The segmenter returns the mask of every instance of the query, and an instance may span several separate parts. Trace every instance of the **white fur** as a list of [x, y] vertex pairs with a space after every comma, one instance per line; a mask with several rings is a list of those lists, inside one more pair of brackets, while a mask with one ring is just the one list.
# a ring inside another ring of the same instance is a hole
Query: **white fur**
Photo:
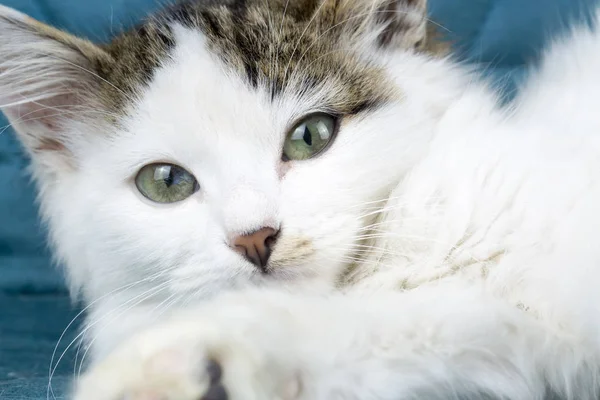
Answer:
[[[176, 49], [129, 111], [125, 126], [108, 140], [98, 138], [78, 144], [78, 169], [63, 173], [58, 181], [45, 187], [42, 200], [59, 256], [66, 264], [74, 293], [80, 291], [90, 305], [89, 336], [98, 361], [119, 342], [173, 309], [182, 314], [124, 344], [80, 382], [77, 400], [114, 399], [124, 395], [198, 399], [208, 386], [199, 359], [211, 356], [221, 362], [230, 399], [298, 398], [303, 399], [452, 399], [477, 398], [541, 400], [551, 392], [564, 399], [593, 400], [600, 396], [600, 247], [596, 236], [600, 221], [600, 33], [581, 29], [552, 47], [512, 107], [502, 108], [487, 87], [450, 60], [437, 60], [408, 51], [370, 55], [384, 66], [404, 96], [397, 102], [366, 116], [345, 121], [333, 146], [321, 157], [283, 167], [280, 160], [283, 135], [293, 120], [318, 109], [329, 87], [301, 97], [289, 95], [272, 104], [267, 94], [249, 89], [207, 51], [201, 34], [178, 27]], [[184, 202], [163, 206], [148, 203], [136, 190], [132, 179], [142, 165], [166, 160], [183, 166], [197, 177], [202, 189]], [[282, 227], [282, 234], [272, 256], [277, 268], [265, 277], [226, 245], [230, 237], [266, 225]], [[189, 311], [180, 310], [196, 299], [204, 299], [229, 288], [242, 288], [249, 285], [284, 287], [240, 292]], [[343, 293], [310, 294], [306, 288], [341, 287]], [[354, 267], [349, 275], [342, 274], [351, 263]]]
[[[449, 61], [437, 61], [402, 52], [388, 58], [389, 71], [405, 95], [403, 102], [343, 128], [338, 141], [322, 159], [293, 167], [279, 187], [279, 221], [325, 245], [308, 258], [324, 282], [335, 275], [325, 268], [343, 265], [363, 231], [370, 240], [368, 260], [356, 267], [345, 295], [317, 296], [262, 291], [237, 294], [178, 318], [131, 341], [81, 382], [79, 399], [110, 399], [113, 392], [162, 394], [176, 398], [198, 398], [208, 385], [198, 370], [202, 357], [217, 357], [225, 369], [224, 381], [231, 398], [372, 399], [449, 399], [480, 398], [536, 400], [555, 395], [562, 399], [597, 399], [600, 394], [600, 253], [596, 232], [600, 224], [600, 120], [597, 107], [600, 101], [600, 35], [582, 29], [552, 48], [511, 109], [499, 109], [493, 96], [478, 81], [472, 81]], [[254, 158], [253, 174], [275, 170], [273, 164], [260, 166], [257, 162], [275, 161], [282, 127], [273, 122], [299, 107], [283, 104], [266, 123], [273, 131], [273, 153]], [[240, 154], [241, 169], [229, 164], [217, 180], [224, 183], [250, 169]], [[372, 230], [361, 231], [363, 215], [383, 212]], [[256, 109], [244, 126], [260, 126], [269, 111]], [[176, 111], [161, 103], [151, 116], [155, 127], [162, 109], [168, 121]], [[298, 208], [296, 201], [308, 194], [319, 203]], [[183, 363], [173, 372], [162, 363], [171, 356]], [[395, 185], [384, 207], [368, 199], [378, 199]], [[235, 128], [221, 126], [218, 133], [235, 135]], [[284, 395], [289, 387], [300, 387], [299, 395]], [[261, 103], [248, 101], [243, 107], [254, 110]], [[202, 152], [186, 141], [187, 148], [194, 155]], [[244, 91], [236, 87], [238, 101], [244, 101]], [[151, 363], [159, 363], [156, 370], [141, 370]], [[225, 95], [230, 95], [224, 82], [217, 83]], [[170, 76], [178, 76], [170, 66], [163, 71]], [[252, 137], [245, 149], [260, 140]]]
[[[95, 353], [104, 353], [125, 335], [139, 328], [140, 319], [153, 319], [167, 309], [171, 301], [180, 303], [210, 296], [227, 288], [244, 286], [249, 282], [261, 285], [271, 283], [294, 284], [298, 282], [329, 286], [337, 281], [358, 243], [356, 235], [371, 218], [362, 217], [385, 198], [411, 165], [424, 153], [436, 120], [428, 107], [437, 100], [422, 98], [408, 104], [391, 106], [365, 118], [356, 118], [344, 125], [331, 150], [317, 159], [295, 164], [280, 178], [283, 135], [297, 119], [308, 113], [321, 110], [322, 96], [286, 97], [272, 105], [266, 92], [257, 94], [229, 72], [207, 51], [201, 34], [180, 28], [178, 32], [178, 45], [170, 61], [157, 71], [153, 82], [132, 110], [123, 130], [112, 141], [98, 141], [80, 150], [78, 171], [65, 177], [44, 199], [59, 257], [67, 264], [73, 292], [81, 290], [89, 307]], [[153, 205], [137, 192], [132, 180], [142, 165], [157, 161], [168, 161], [181, 165], [194, 174], [200, 183], [201, 191], [181, 204]], [[277, 265], [269, 276], [265, 276], [228, 247], [228, 238], [265, 226], [281, 226], [283, 231], [271, 259]], [[419, 128], [396, 139], [397, 146], [380, 146], [390, 140], [391, 132], [383, 127], [397, 125], [398, 113], [402, 113], [406, 126]], [[333, 89], [325, 87], [318, 92], [324, 96]], [[359, 170], [352, 168], [356, 164], [370, 167]], [[373, 171], [393, 170], [384, 176]]]

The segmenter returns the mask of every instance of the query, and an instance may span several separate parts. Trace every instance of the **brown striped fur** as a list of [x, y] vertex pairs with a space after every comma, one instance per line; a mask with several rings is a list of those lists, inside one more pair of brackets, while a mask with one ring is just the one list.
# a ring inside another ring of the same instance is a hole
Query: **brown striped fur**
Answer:
[[[321, 87], [326, 83], [332, 90], [322, 107], [332, 113], [350, 115], [369, 109], [396, 96], [382, 69], [363, 54], [395, 47], [413, 48], [419, 51], [434, 53], [441, 49], [427, 25], [425, 0], [187, 0], [171, 6], [148, 18], [140, 25], [115, 37], [110, 43], [98, 46], [45, 25], [12, 11], [2, 17], [9, 28], [18, 30], [29, 36], [32, 49], [44, 40], [49, 49], [59, 49], [58, 58], [67, 61], [61, 66], [57, 63], [52, 66], [68, 86], [69, 98], [75, 105], [93, 108], [102, 107], [110, 123], [116, 123], [128, 105], [140, 95], [141, 89], [151, 81], [153, 73], [167, 58], [175, 45], [174, 27], [178, 25], [201, 32], [205, 37], [209, 50], [249, 85], [267, 91], [273, 99], [284, 93], [302, 94]], [[45, 107], [63, 106], [63, 95], [57, 95], [44, 100]], [[41, 119], [51, 128], [60, 126], [61, 122]], [[26, 54], [35, 63], [36, 54], [31, 52]], [[40, 52], [38, 61], [47, 55]], [[22, 56], [6, 54], [8, 58]]]
[[[329, 107], [336, 113], [351, 114], [381, 102], [391, 95], [388, 83], [380, 70], [353, 51], [353, 41], [358, 40], [378, 23], [386, 25], [374, 46], [389, 46], [397, 35], [402, 38], [397, 44], [418, 47], [424, 51], [440, 51], [439, 41], [429, 39], [433, 37], [424, 33], [414, 36], [422, 27], [390, 8], [406, 1], [404, 8], [420, 7], [425, 18], [424, 0], [384, 0], [375, 5], [371, 0], [223, 0], [196, 0], [181, 2], [155, 15], [138, 27], [115, 38], [105, 49], [113, 61], [109, 63], [100, 62], [97, 68], [105, 79], [128, 94], [135, 95], [139, 86], [145, 84], [151, 78], [152, 72], [168, 54], [174, 43], [172, 24], [179, 24], [191, 29], [198, 29], [207, 37], [210, 49], [251, 85], [268, 87], [274, 96], [285, 90], [300, 91], [308, 90], [326, 80], [337, 88], [343, 88]], [[105, 87], [113, 106], [120, 106], [125, 101], [123, 94], [110, 87]]]

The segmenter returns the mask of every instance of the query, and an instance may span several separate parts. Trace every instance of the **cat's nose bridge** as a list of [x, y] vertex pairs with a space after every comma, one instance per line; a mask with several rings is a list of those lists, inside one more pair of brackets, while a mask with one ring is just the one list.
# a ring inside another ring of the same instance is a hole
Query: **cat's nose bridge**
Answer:
[[229, 237], [238, 236], [246, 232], [252, 232], [260, 229], [263, 227], [269, 227], [276, 228], [279, 224], [277, 218], [278, 209], [277, 205], [276, 196], [273, 192], [261, 187], [243, 184], [233, 188], [226, 194], [220, 207], [223, 214], [225, 229]]

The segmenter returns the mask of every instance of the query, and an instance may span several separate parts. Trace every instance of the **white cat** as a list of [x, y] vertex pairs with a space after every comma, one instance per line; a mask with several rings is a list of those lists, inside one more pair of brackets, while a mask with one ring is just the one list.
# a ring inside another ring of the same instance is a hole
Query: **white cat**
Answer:
[[[88, 331], [96, 365], [77, 385], [76, 400], [151, 399], [553, 399], [592, 400], [600, 397], [600, 212], [600, 32], [582, 28], [552, 46], [512, 107], [501, 108], [493, 93], [463, 66], [436, 54], [436, 40], [427, 34], [425, 0], [246, 0], [187, 2], [154, 16], [142, 26], [101, 47], [51, 29], [3, 7], [0, 16], [0, 102], [32, 157], [42, 207], [59, 260], [66, 266], [73, 294], [80, 294], [89, 306]], [[161, 324], [138, 334], [158, 318]]]

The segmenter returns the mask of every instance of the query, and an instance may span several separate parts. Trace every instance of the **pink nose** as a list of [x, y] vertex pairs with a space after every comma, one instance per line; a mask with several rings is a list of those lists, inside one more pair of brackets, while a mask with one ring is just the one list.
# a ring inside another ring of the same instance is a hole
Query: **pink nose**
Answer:
[[236, 237], [233, 241], [231, 247], [260, 269], [264, 271], [266, 265], [271, 254], [271, 248], [276, 242], [278, 231], [272, 228], [264, 227], [252, 233]]

